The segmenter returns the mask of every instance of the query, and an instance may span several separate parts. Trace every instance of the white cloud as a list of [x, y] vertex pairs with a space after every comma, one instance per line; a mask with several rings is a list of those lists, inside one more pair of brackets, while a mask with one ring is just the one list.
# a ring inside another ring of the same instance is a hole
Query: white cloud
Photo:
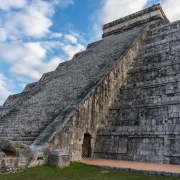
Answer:
[[[52, 71], [64, 60], [59, 57], [54, 56], [56, 57], [47, 58], [47, 51], [49, 51], [53, 48], [56, 48], [57, 46], [61, 47], [60, 46], [58, 42], [45, 42], [43, 45], [43, 42], [33, 42], [25, 43], [19, 42], [16, 42], [12, 43], [0, 43], [0, 57], [1, 61], [3, 60], [7, 63], [9, 64], [9, 69], [10, 73], [14, 75], [18, 80], [22, 81], [22, 83], [27, 82], [35, 81], [39, 80], [43, 73], [47, 72]], [[48, 46], [45, 45], [48, 44]]]
[[[46, 59], [46, 54], [47, 50], [44, 48], [42, 46], [39, 42], [35, 42], [27, 43], [15, 42], [17, 43], [4, 43], [0, 44], [0, 58], [6, 62], [8, 62], [10, 66], [10, 72], [14, 74], [18, 79], [25, 80], [35, 81], [39, 79], [44, 72], [50, 71], [55, 69], [55, 65], [57, 66], [61, 61], [57, 59], [53, 59], [47, 62], [45, 61]], [[6, 53], [9, 51], [11, 53]]]
[[57, 33], [52, 33], [50, 34], [50, 38], [61, 38], [63, 34], [61, 33], [55, 32]]
[[103, 7], [100, 13], [101, 15], [101, 19], [100, 19], [103, 24], [106, 23], [110, 22], [117, 19], [128, 15], [136, 12], [144, 8], [148, 0], [133, 0], [135, 1], [129, 0], [104, 0], [103, 3]]
[[77, 44], [78, 42], [77, 38], [75, 36], [68, 34], [66, 35], [65, 36], [65, 40], [66, 40], [71, 43], [73, 44]]
[[49, 40], [45, 41], [41, 41], [40, 43], [43, 48], [48, 50], [49, 51], [53, 52], [54, 49], [60, 48], [63, 43], [62, 43], [58, 40]]
[[101, 9], [100, 9], [95, 13], [93, 19], [91, 20], [96, 22], [94, 23], [93, 24], [93, 29], [95, 33], [94, 37], [96, 37], [92, 40], [96, 39], [100, 39], [102, 35], [102, 26], [107, 23], [126, 16], [128, 15], [136, 12], [143, 9], [148, 5], [150, 6], [156, 3], [161, 3], [162, 6], [168, 19], [171, 21], [174, 21], [179, 20], [180, 16], [180, 9], [179, 11], [180, 4], [180, 0], [157, 0], [156, 2], [153, 0], [134, 0], [136, 1], [128, 0], [101, 0]]
[[43, 62], [41, 66], [41, 68], [43, 71], [41, 72], [48, 72], [53, 70], [56, 69], [59, 64], [63, 62], [64, 61], [60, 58], [58, 57], [54, 57], [48, 62]]
[[5, 42], [7, 39], [7, 33], [5, 29], [4, 28], [0, 28], [0, 42]]
[[93, 29], [95, 33], [95, 39], [100, 39], [102, 35], [102, 26], [107, 23], [126, 16], [130, 14], [134, 13], [145, 8], [147, 4], [150, 6], [156, 3], [161, 3], [162, 6], [164, 11], [167, 16], [167, 18], [171, 21], [179, 20], [180, 16], [180, 9], [179, 11], [180, 4], [180, 0], [156, 0], [158, 1], [152, 0], [133, 0], [135, 1], [129, 0], [101, 0], [101, 9], [98, 10], [95, 14], [92, 21], [94, 21], [97, 23], [93, 23]]
[[70, 5], [73, 5], [74, 4], [74, 0], [54, 0], [54, 3], [59, 5], [60, 7], [64, 8]]
[[125, 16], [136, 12], [144, 8], [148, 0], [133, 0], [135, 1], [129, 0], [101, 0], [101, 9], [98, 10], [95, 14], [92, 21], [96, 22], [93, 25], [93, 29], [95, 33], [95, 38], [93, 39], [100, 39], [102, 35], [102, 26], [106, 23], [108, 23], [117, 19], [121, 18]]
[[48, 33], [50, 32], [49, 29], [51, 27], [52, 23], [51, 19], [50, 19], [54, 13], [53, 5], [44, 1], [40, 0], [39, 1], [35, 0], [32, 0], [22, 9], [18, 11], [9, 11], [5, 13], [4, 14], [1, 18], [2, 18], [1, 26], [6, 30], [8, 34], [8, 38], [11, 40], [22, 39], [22, 36], [29, 37], [40, 38], [44, 36]]
[[15, 28], [20, 27], [20, 31], [24, 31], [23, 32], [26, 36], [37, 37], [42, 37], [47, 33], [49, 32], [49, 29], [52, 24], [51, 20], [49, 19], [36, 9], [35, 9], [32, 7], [28, 7], [26, 11], [22, 14], [16, 13], [14, 16], [16, 22], [15, 27]]
[[173, 21], [180, 20], [180, 9], [179, 11], [180, 4], [180, 0], [165, 0], [161, 2], [163, 9], [164, 10], [166, 15], [170, 21]]
[[62, 43], [58, 41], [49, 41], [35, 42], [31, 42], [25, 43], [18, 41], [19, 42], [1, 43], [0, 44], [0, 60], [3, 61], [9, 65], [9, 69], [10, 73], [14, 75], [18, 80], [22, 81], [22, 83], [26, 82], [37, 81], [41, 77], [43, 73], [54, 70], [59, 64], [60, 63], [64, 61], [64, 58], [59, 57], [52, 55], [51, 56], [53, 57], [48, 57], [48, 52], [52, 52], [54, 48], [55, 49], [58, 49], [64, 52], [69, 59], [71, 59], [75, 53], [79, 52], [85, 49], [85, 47], [81, 44], [72, 45], [70, 44]]
[[[55, 12], [55, 5], [63, 8], [74, 4], [74, 0], [54, 0], [50, 1], [44, 0], [0, 0], [0, 9], [3, 10], [1, 14], [0, 21], [0, 62], [6, 63], [6, 68], [8, 65], [9, 74], [13, 79], [18, 86], [23, 88], [26, 85], [24, 84], [39, 80], [43, 73], [47, 72], [52, 71], [62, 62], [76, 53], [84, 49], [84, 47], [82, 44], [78, 44], [79, 38], [79, 34], [67, 34], [66, 36], [60, 32], [52, 32], [50, 29], [53, 23], [52, 18]], [[4, 75], [0, 74], [0, 105], [9, 94], [14, 94], [9, 89], [8, 85], [10, 81]], [[63, 54], [59, 57], [60, 52]], [[17, 80], [21, 82], [15, 81]]]
[[15, 65], [10, 68], [11, 73], [13, 73], [16, 77], [18, 80], [23, 81], [27, 81], [28, 83], [28, 79], [30, 81], [35, 81], [39, 80], [42, 74], [38, 71], [32, 67], [28, 67], [26, 64], [19, 62], [19, 63]]
[[30, 63], [27, 65], [34, 65], [34, 64], [38, 65], [38, 63], [39, 59], [44, 58], [46, 53], [46, 50], [42, 48], [39, 42], [26, 43], [18, 42], [13, 42], [11, 43], [1, 43], [0, 46], [0, 54], [1, 60], [4, 60], [8, 62], [15, 63], [16, 63], [21, 60], [26, 63]]
[[13, 93], [9, 90], [10, 89], [10, 85], [8, 84], [10, 84], [10, 80], [1, 73], [0, 74], [0, 105], [2, 105], [7, 97], [11, 94]]
[[85, 48], [82, 44], [78, 44], [73, 46], [74, 45], [68, 45], [70, 44], [66, 45], [63, 45], [62, 47], [65, 53], [68, 57], [70, 60], [74, 55], [74, 54], [79, 52], [85, 50]]
[[26, 0], [0, 0], [0, 9], [8, 11], [6, 10], [9, 10], [11, 8], [18, 8], [16, 9], [24, 7], [26, 3]]
[[26, 85], [25, 83], [21, 83], [18, 85], [24, 89]]

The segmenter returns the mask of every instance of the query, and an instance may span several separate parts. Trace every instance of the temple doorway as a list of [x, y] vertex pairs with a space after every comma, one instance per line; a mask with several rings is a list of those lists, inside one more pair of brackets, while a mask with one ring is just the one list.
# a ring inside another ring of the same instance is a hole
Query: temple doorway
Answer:
[[88, 134], [84, 134], [84, 137], [82, 147], [82, 157], [86, 157], [87, 158], [91, 157], [91, 136]]

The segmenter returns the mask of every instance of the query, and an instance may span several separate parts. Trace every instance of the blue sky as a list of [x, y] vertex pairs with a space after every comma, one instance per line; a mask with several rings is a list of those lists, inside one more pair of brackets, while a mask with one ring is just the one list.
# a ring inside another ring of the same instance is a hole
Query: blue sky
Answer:
[[101, 39], [102, 31], [102, 25], [106, 23], [130, 14], [157, 3], [161, 2], [164, 10], [170, 20], [173, 21], [177, 20], [180, 16], [180, 0], [128, 0], [0, 0], [0, 106], [10, 94], [20, 93], [26, 84], [33, 82], [38, 81], [42, 74], [54, 70], [60, 62], [70, 60], [74, 54], [85, 49], [88, 43]]

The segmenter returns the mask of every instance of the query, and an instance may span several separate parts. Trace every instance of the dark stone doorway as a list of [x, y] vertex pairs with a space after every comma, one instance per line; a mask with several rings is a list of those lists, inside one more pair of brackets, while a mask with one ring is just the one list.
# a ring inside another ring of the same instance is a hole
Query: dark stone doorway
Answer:
[[91, 136], [88, 134], [84, 134], [84, 138], [82, 146], [82, 157], [86, 157], [87, 158], [91, 157]]

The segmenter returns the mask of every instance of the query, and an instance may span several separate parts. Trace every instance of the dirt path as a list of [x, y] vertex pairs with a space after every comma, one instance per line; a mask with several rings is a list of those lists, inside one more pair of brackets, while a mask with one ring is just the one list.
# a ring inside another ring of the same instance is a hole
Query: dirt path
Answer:
[[80, 162], [91, 165], [106, 166], [114, 167], [125, 168], [130, 168], [138, 170], [156, 171], [160, 171], [176, 173], [180, 173], [180, 165], [176, 165], [162, 164], [146, 163], [136, 162], [124, 161], [116, 160], [102, 159], [84, 158], [80, 161]]

